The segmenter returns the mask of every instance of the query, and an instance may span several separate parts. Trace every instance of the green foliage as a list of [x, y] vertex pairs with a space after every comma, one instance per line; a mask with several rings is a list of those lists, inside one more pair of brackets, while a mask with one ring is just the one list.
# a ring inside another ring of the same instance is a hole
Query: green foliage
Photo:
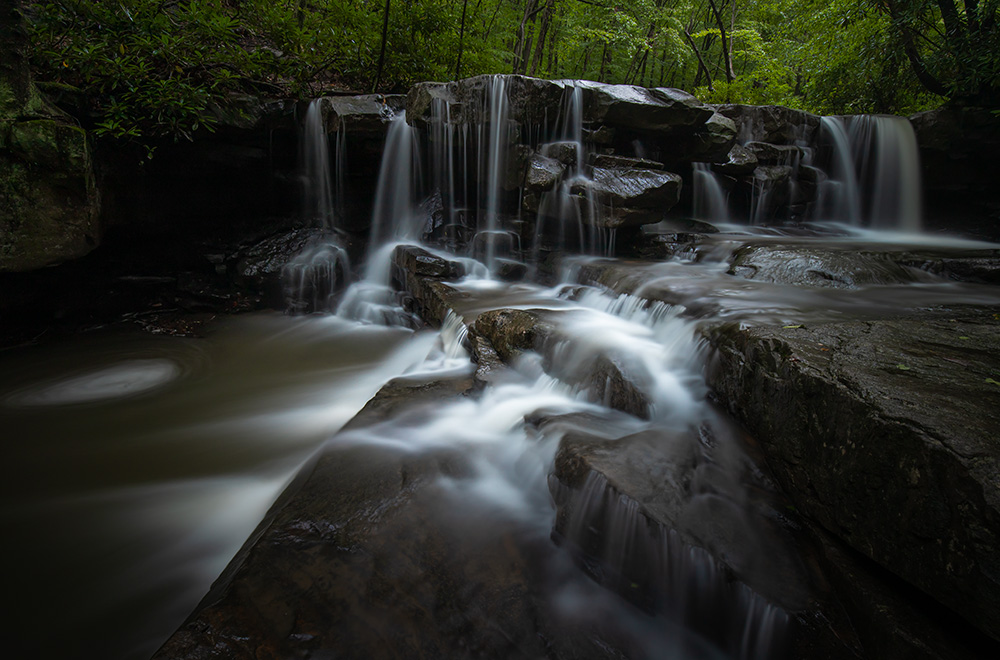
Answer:
[[30, 16], [35, 46], [34, 59], [44, 78], [68, 83], [86, 90], [93, 101], [97, 133], [122, 138], [158, 137], [166, 135], [190, 138], [198, 129], [210, 130], [215, 119], [210, 106], [233, 88], [240, 66], [250, 66], [235, 43], [234, 20], [223, 11], [221, 0], [199, 0], [170, 4], [148, 0], [122, 0], [118, 2], [84, 2], [77, 0], [36, 3]]
[[[782, 104], [822, 113], [909, 112], [939, 104], [945, 95], [996, 104], [1000, 63], [995, 1], [982, 3], [975, 29], [960, 5], [958, 28], [949, 29], [940, 12], [951, 0], [587, 0], [390, 0], [385, 59], [379, 91], [401, 91], [417, 80], [451, 80], [459, 60], [461, 15], [467, 13], [461, 44], [461, 75], [520, 72], [538, 76], [685, 88], [709, 102]], [[369, 91], [375, 82], [386, 0], [43, 0], [26, 3], [34, 46], [33, 62], [38, 79], [80, 87], [91, 101], [94, 128], [99, 134], [146, 141], [164, 136], [190, 138], [198, 131], [212, 130], [218, 108], [237, 91], [307, 98], [331, 89]], [[935, 91], [926, 86], [930, 78], [941, 83]], [[914, 61], [926, 67], [920, 76]]]

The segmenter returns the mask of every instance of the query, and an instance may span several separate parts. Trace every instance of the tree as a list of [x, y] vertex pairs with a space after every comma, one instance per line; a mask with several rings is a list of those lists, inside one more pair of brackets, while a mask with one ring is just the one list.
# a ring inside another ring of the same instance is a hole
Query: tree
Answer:
[[963, 0], [961, 11], [954, 0], [873, 0], [878, 9], [888, 15], [914, 73], [924, 88], [935, 94], [974, 104], [993, 106], [1000, 104], [1000, 28], [998, 21], [998, 0], [988, 0], [980, 6], [980, 0]]

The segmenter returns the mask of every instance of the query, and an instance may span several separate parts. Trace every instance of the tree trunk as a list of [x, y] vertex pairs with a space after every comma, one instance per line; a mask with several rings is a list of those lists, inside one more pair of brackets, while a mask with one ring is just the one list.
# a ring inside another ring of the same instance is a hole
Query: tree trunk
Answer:
[[455, 79], [457, 80], [461, 78], [461, 65], [464, 43], [464, 36], [466, 17], [466, 13], [468, 0], [463, 0], [458, 50], [455, 74]]
[[385, 0], [385, 4], [383, 18], [383, 23], [380, 52], [374, 83], [372, 87], [372, 93], [376, 92], [379, 86], [383, 69], [387, 41], [388, 23], [389, 25], [390, 0]]
[[720, 32], [722, 56], [724, 60], [726, 82], [731, 83], [735, 78], [735, 74], [732, 66], [731, 51], [731, 45], [727, 38], [725, 23], [716, 5], [715, 0], [708, 0], [717, 25]]
[[710, 91], [714, 91], [714, 87], [711, 75], [699, 49], [696, 44], [688, 29], [684, 29], [684, 35], [689, 45], [696, 55], [699, 67], [694, 86], [697, 87], [702, 73], [706, 76], [708, 87]]
[[550, 28], [551, 20], [554, 8], [554, 0], [548, 0], [544, 7], [538, 32], [536, 45], [529, 73], [530, 76], [535, 76], [543, 58], [543, 54], [546, 40]]

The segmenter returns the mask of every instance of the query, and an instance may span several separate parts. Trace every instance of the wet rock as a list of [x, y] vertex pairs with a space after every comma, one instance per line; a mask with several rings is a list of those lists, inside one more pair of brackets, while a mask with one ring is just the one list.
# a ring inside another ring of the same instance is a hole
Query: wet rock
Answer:
[[[814, 530], [825, 572], [849, 613], [851, 621], [865, 651], [864, 657], [886, 660], [986, 660], [997, 656], [998, 645], [952, 612], [915, 590], [900, 590], [897, 579], [823, 530]], [[804, 657], [820, 657], [814, 653]]]
[[268, 237], [251, 246], [240, 251], [235, 260], [235, 273], [249, 284], [262, 286], [267, 277], [280, 274], [282, 268], [306, 247], [318, 241], [336, 237], [334, 233], [319, 229], [308, 228], [306, 229], [297, 229]]
[[713, 161], [726, 155], [734, 144], [737, 134], [737, 128], [733, 121], [720, 113], [716, 112], [705, 122], [704, 135], [705, 148], [704, 157]]
[[786, 183], [790, 180], [793, 170], [791, 167], [782, 165], [774, 165], [770, 166], [762, 165], [754, 169], [753, 174], [753, 179], [763, 185], [773, 185]]
[[479, 315], [475, 322], [474, 329], [476, 334], [487, 339], [504, 362], [511, 363], [524, 351], [540, 351], [554, 331], [554, 326], [545, 320], [539, 312], [530, 310], [508, 309], [498, 309], [485, 312]]
[[85, 132], [64, 119], [44, 118], [9, 122], [5, 136], [0, 134], [0, 232], [0, 271], [30, 271], [81, 257], [96, 247], [103, 233], [98, 217], [100, 205]]
[[546, 557], [552, 554], [550, 542], [500, 518], [463, 516], [441, 484], [460, 482], [472, 472], [465, 454], [449, 448], [406, 453], [354, 441], [379, 437], [388, 422], [421, 412], [430, 405], [458, 399], [471, 385], [470, 378], [425, 382], [397, 379], [386, 386], [284, 493], [187, 622], [157, 651], [156, 659], [225, 657], [243, 659], [341, 656], [429, 658], [452, 657], [549, 657], [553, 659], [627, 657], [636, 652], [611, 627], [563, 614], [547, 592]]
[[583, 135], [585, 141], [592, 144], [606, 147], [613, 144], [615, 140], [616, 133], [615, 129], [609, 126], [601, 126], [594, 129], [584, 128]]
[[327, 97], [323, 100], [328, 110], [327, 121], [328, 131], [333, 132], [347, 130], [349, 135], [357, 133], [373, 133], [384, 136], [388, 124], [405, 106], [405, 95], [396, 95], [369, 94], [371, 95]]
[[730, 119], [719, 113], [714, 113], [693, 135], [685, 137], [679, 137], [671, 148], [683, 154], [682, 160], [687, 161], [717, 162], [726, 160], [727, 155], [734, 144], [737, 134], [736, 126]]
[[[550, 486], [557, 509], [555, 532], [581, 555], [594, 578], [642, 607], [657, 608], [733, 654], [746, 647], [748, 639], [757, 639], [756, 652], [762, 657], [860, 658], [863, 654], [846, 615], [820, 575], [806, 565], [811, 552], [800, 537], [797, 526], [778, 510], [782, 505], [765, 476], [747, 462], [741, 467], [716, 462], [720, 434], [732, 433], [720, 419], [688, 432], [652, 429], [621, 436], [621, 427], [582, 414], [537, 420], [544, 433], [562, 432]], [[749, 502], [737, 483], [754, 483], [757, 495]], [[745, 471], [741, 478], [728, 473], [733, 469]]]
[[746, 150], [753, 154], [761, 165], [789, 165], [795, 163], [801, 156], [801, 150], [799, 147], [790, 145], [779, 145], [762, 142], [748, 142], [745, 146]]
[[756, 156], [750, 151], [741, 145], [735, 143], [728, 153], [726, 162], [712, 164], [713, 171], [730, 176], [739, 176], [752, 173], [757, 167], [759, 163]]
[[622, 411], [641, 419], [647, 419], [650, 415], [650, 401], [642, 385], [629, 375], [629, 369], [619, 361], [615, 355], [602, 355], [595, 360], [592, 366], [584, 374], [571, 372], [570, 377], [575, 380], [583, 377], [583, 383], [590, 394], [592, 400], [601, 402], [611, 408]]
[[810, 142], [820, 125], [820, 117], [806, 112], [778, 106], [764, 106], [730, 105], [716, 105], [716, 111], [734, 121], [741, 142], [758, 141], [780, 144], [793, 144], [800, 141], [806, 143]]
[[526, 276], [528, 268], [527, 265], [519, 261], [508, 259], [498, 259], [496, 266], [496, 275], [500, 280], [509, 282], [520, 281]]
[[482, 387], [491, 382], [494, 376], [505, 368], [505, 364], [491, 344], [487, 339], [476, 334], [471, 334], [470, 339], [472, 350], [472, 358], [476, 366], [474, 379], [477, 386]]
[[693, 96], [681, 90], [666, 88], [649, 89], [630, 85], [615, 85], [578, 81], [577, 85], [583, 88], [584, 110], [585, 119], [614, 127], [643, 132], [649, 132], [669, 135], [681, 129], [692, 129], [702, 125], [713, 115], [713, 111]]
[[574, 185], [573, 191], [578, 194], [594, 193], [601, 204], [635, 208], [656, 209], [664, 212], [678, 202], [682, 181], [680, 176], [667, 172], [639, 169], [617, 170], [595, 167], [592, 171], [590, 181], [581, 181]]
[[404, 245], [396, 248], [393, 253], [393, 278], [395, 286], [409, 296], [412, 303], [425, 322], [440, 326], [461, 295], [441, 280], [454, 279], [464, 274], [464, 268], [461, 263], [442, 258], [416, 246]]
[[799, 510], [861, 553], [955, 611], [996, 640], [1000, 637], [1000, 452], [995, 433], [1000, 426], [1000, 388], [997, 384], [1000, 326], [992, 308], [947, 319], [930, 317], [826, 324], [812, 327], [738, 329], [730, 326], [712, 335], [720, 359], [710, 383], [759, 440], [777, 477]]
[[589, 160], [589, 164], [596, 168], [611, 169], [633, 169], [656, 170], [663, 170], [665, 166], [661, 163], [643, 158], [619, 156], [606, 154], [593, 154]]
[[[734, 488], [717, 465], [705, 456], [696, 433], [657, 429], [637, 433], [609, 441], [577, 433], [566, 436], [561, 443], [555, 459], [554, 474], [565, 486], [579, 490], [585, 486], [593, 473], [600, 474], [616, 493], [635, 502], [647, 523], [675, 532], [683, 543], [704, 550], [769, 600], [789, 610], [804, 609], [808, 600], [809, 578], [799, 560], [791, 538], [767, 518], [745, 508], [745, 503], [729, 500], [739, 495], [726, 491]], [[571, 536], [572, 511], [560, 511], [557, 521], [557, 531]], [[721, 496], [716, 504], [699, 497], [701, 489], [715, 490]]]
[[237, 284], [263, 297], [265, 304], [271, 307], [298, 313], [329, 310], [329, 298], [345, 287], [350, 268], [340, 235], [330, 231], [316, 228], [300, 228], [270, 236], [242, 250], [233, 258], [232, 271]]
[[566, 85], [563, 81], [551, 81], [517, 75], [507, 75], [499, 77], [488, 74], [448, 83], [419, 83], [411, 87], [407, 95], [407, 121], [413, 125], [422, 125], [430, 120], [434, 103], [449, 103], [451, 108], [450, 122], [456, 124], [476, 124], [490, 121], [490, 110], [487, 91], [501, 79], [509, 103], [507, 109], [509, 121], [521, 123], [544, 123], [551, 108], [561, 105]]
[[539, 154], [533, 154], [528, 162], [525, 178], [525, 185], [526, 189], [538, 192], [550, 191], [559, 181], [567, 167], [557, 159]]
[[457, 262], [445, 259], [416, 246], [406, 245], [396, 248], [393, 257], [395, 263], [408, 272], [420, 277], [442, 279], [452, 279], [461, 276], [464, 272], [463, 267]]
[[494, 258], [512, 258], [517, 251], [520, 241], [520, 237], [512, 231], [498, 230], [477, 232], [472, 241], [473, 255], [481, 261], [487, 261], [490, 254]]
[[578, 143], [571, 141], [560, 141], [545, 144], [541, 146], [539, 150], [542, 155], [557, 160], [565, 166], [569, 168], [575, 167], [577, 163], [579, 151], [579, 147]]
[[851, 289], [874, 285], [910, 283], [918, 280], [919, 273], [910, 268], [899, 265], [892, 253], [797, 246], [763, 245], [748, 245], [738, 249], [731, 257], [729, 273], [747, 279], [798, 285]]
[[968, 255], [958, 256], [942, 256], [930, 254], [909, 254], [901, 255], [898, 259], [900, 265], [911, 267], [936, 275], [959, 281], [989, 284], [1000, 284], [1000, 250], [987, 250], [983, 251], [971, 251]]

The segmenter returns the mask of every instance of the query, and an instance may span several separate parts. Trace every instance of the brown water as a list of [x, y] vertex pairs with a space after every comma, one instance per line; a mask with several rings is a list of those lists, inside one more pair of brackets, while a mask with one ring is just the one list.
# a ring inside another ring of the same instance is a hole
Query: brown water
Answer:
[[0, 467], [0, 523], [4, 530], [4, 655], [8, 657], [95, 658], [147, 658], [190, 612], [298, 467], [372, 396], [385, 380], [422, 361], [436, 337], [432, 334], [356, 324], [329, 317], [292, 318], [267, 314], [228, 319], [203, 339], [165, 337], [121, 329], [91, 332], [54, 344], [0, 351]]

